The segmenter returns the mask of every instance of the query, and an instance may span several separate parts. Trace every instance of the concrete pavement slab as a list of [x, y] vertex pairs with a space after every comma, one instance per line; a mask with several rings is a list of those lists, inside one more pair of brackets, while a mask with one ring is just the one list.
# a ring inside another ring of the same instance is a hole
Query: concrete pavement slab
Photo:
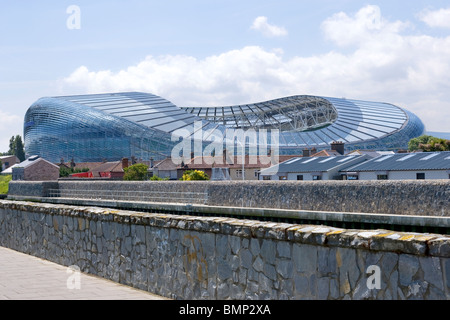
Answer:
[[0, 300], [167, 300], [169, 299], [144, 291], [122, 285], [112, 281], [95, 276], [82, 273], [75, 269], [63, 266], [32, 256], [15, 251], [4, 247], [0, 247]]

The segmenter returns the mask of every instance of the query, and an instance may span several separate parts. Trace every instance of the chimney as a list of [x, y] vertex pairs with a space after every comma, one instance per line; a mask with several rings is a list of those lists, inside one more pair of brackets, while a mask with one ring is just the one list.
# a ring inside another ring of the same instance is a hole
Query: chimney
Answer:
[[123, 158], [122, 161], [122, 167], [123, 169], [128, 167], [129, 166], [128, 159], [129, 158]]
[[312, 152], [308, 149], [306, 148], [304, 149], [303, 150], [303, 157], [310, 157], [311, 153]]
[[345, 151], [345, 146], [344, 142], [340, 141], [336, 141], [331, 144], [331, 150], [337, 151], [340, 155], [344, 155]]
[[154, 166], [154, 160], [152, 156], [150, 159], [150, 168], [153, 168]]

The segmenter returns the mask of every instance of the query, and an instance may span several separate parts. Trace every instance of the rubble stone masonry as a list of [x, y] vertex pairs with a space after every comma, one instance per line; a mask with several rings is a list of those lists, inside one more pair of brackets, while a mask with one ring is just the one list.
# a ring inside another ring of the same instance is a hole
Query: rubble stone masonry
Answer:
[[[367, 299], [385, 300], [394, 299], [450, 299], [450, 237], [436, 234], [406, 233], [382, 230], [349, 230], [330, 227], [254, 221], [229, 218], [184, 216], [134, 212], [100, 208], [0, 200], [0, 245], [67, 266], [77, 265], [82, 271], [171, 298], [180, 299]], [[275, 197], [268, 193], [260, 195], [259, 199]], [[251, 186], [248, 193], [257, 192], [258, 186]], [[281, 195], [282, 187], [276, 192]]]
[[339, 212], [376, 213], [406, 215], [435, 216], [445, 217], [450, 215], [450, 180], [431, 180], [427, 181], [324, 181], [316, 182], [300, 181], [193, 181], [156, 181], [136, 182], [114, 181], [79, 181], [29, 182], [14, 181], [10, 183], [8, 198], [21, 199], [47, 197], [49, 189], [58, 189], [60, 197], [74, 197], [76, 190], [88, 195], [106, 199], [114, 195], [115, 199], [127, 200], [127, 195], [132, 197], [128, 200], [139, 201], [153, 201], [147, 197], [150, 192], [159, 197], [157, 202], [183, 202], [181, 197], [189, 193], [205, 194], [206, 198], [200, 195], [197, 200], [191, 199], [192, 203], [200, 203], [211, 206], [221, 206], [255, 208], [267, 208]]

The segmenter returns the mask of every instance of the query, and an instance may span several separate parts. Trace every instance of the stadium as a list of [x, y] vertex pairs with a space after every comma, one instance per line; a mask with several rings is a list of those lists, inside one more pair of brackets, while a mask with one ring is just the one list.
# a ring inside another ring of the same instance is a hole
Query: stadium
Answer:
[[[279, 155], [301, 155], [305, 148], [320, 150], [329, 149], [331, 144], [337, 141], [345, 143], [345, 151], [358, 150], [393, 150], [406, 149], [410, 139], [420, 136], [426, 131], [424, 125], [418, 117], [409, 111], [389, 103], [364, 101], [304, 95], [287, 97], [264, 102], [241, 105], [217, 107], [179, 107], [164, 98], [149, 93], [125, 92], [114, 93], [51, 97], [44, 97], [33, 103], [26, 113], [24, 121], [24, 133], [25, 147], [28, 155], [38, 155], [52, 162], [58, 162], [62, 159], [73, 159], [78, 162], [113, 161], [126, 157], [134, 157], [140, 159], [163, 159], [172, 155], [172, 149], [184, 139], [192, 139], [193, 143], [200, 142], [203, 149], [212, 141], [211, 136], [227, 136], [228, 132], [236, 130], [262, 132], [278, 132], [277, 141], [269, 139], [268, 145], [277, 144]], [[263, 142], [258, 139], [247, 144], [262, 144]]]

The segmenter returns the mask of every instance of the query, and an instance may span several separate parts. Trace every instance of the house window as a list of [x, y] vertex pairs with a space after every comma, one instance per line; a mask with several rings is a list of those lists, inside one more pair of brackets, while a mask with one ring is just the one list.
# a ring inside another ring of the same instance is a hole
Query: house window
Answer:
[[300, 181], [304, 180], [304, 176], [302, 175], [297, 175], [297, 180]]
[[255, 169], [257, 170], [254, 170], [254, 176], [256, 179], [259, 175], [259, 170]]
[[318, 175], [314, 175], [313, 178], [314, 181], [317, 181], [322, 180], [322, 176]]
[[279, 176], [279, 180], [287, 180], [287, 176]]
[[347, 178], [347, 180], [359, 180], [359, 176], [357, 175], [348, 175]]
[[263, 180], [267, 180], [265, 181], [270, 180], [271, 180], [271, 176], [263, 176]]
[[381, 175], [377, 175], [377, 180], [388, 180], [388, 175], [386, 174], [379, 174]]
[[241, 169], [237, 169], [236, 172], [236, 177], [238, 178], [242, 178], [243, 176], [243, 170]]
[[425, 178], [425, 173], [417, 173], [416, 175], [416, 179], [419, 180], [424, 180]]

